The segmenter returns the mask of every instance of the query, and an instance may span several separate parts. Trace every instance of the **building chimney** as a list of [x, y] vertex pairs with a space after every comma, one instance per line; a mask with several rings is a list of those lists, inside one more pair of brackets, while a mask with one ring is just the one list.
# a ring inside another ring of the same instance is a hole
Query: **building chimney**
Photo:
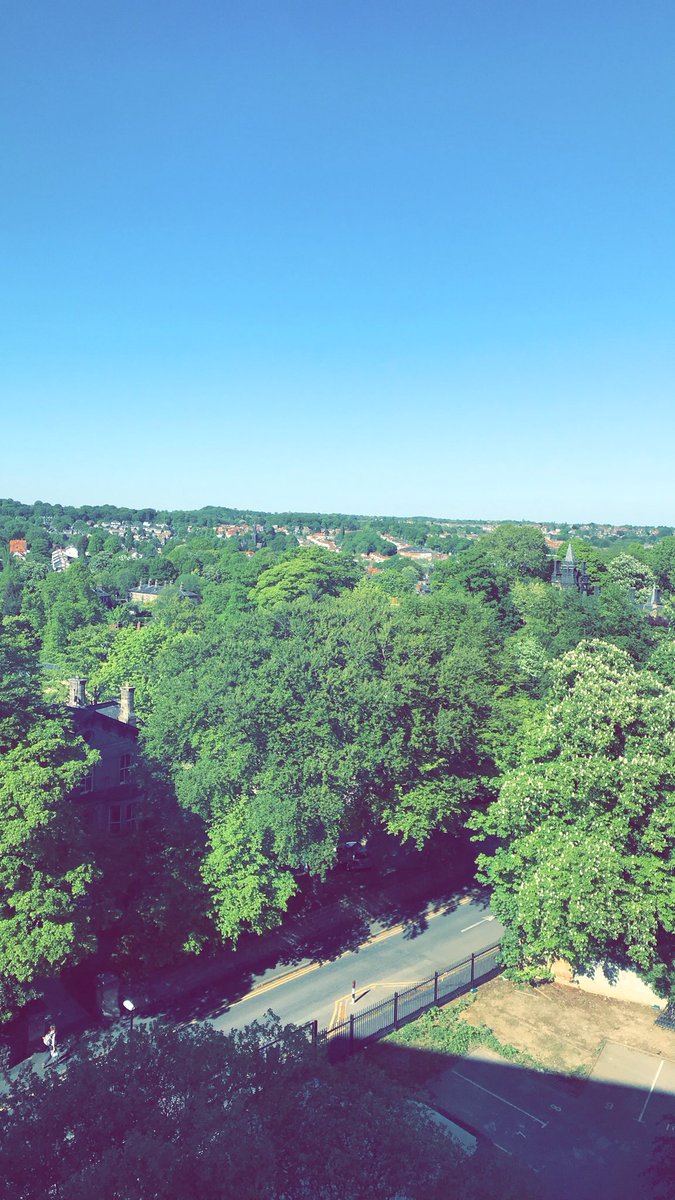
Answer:
[[69, 680], [69, 696], [68, 703], [70, 707], [86, 707], [86, 696], [85, 694], [86, 680], [83, 678], [76, 677]]
[[129, 724], [135, 724], [134, 703], [134, 687], [130, 685], [122, 685], [121, 690], [119, 717], [119, 721]]

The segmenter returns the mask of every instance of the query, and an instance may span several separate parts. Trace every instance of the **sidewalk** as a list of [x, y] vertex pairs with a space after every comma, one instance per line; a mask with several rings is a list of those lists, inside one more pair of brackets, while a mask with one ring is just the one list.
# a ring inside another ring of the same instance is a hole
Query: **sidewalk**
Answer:
[[156, 973], [139, 996], [139, 1005], [144, 1012], [180, 1019], [188, 1014], [206, 1016], [214, 1007], [243, 998], [264, 975], [265, 983], [284, 977], [310, 962], [329, 962], [363, 945], [371, 937], [397, 924], [413, 930], [424, 928], [426, 912], [445, 904], [459, 903], [464, 896], [481, 892], [473, 880], [473, 866], [465, 859], [451, 871], [448, 862], [431, 862], [422, 854], [403, 866], [386, 868], [379, 876], [373, 871], [340, 876], [325, 886], [334, 892], [328, 901], [287, 916], [279, 928], [262, 937], [254, 935], [243, 936], [236, 951], [225, 949], [206, 959]]
[[[143, 1017], [163, 1016], [175, 1020], [208, 1015], [214, 1006], [229, 1003], [247, 994], [262, 976], [268, 981], [281, 978], [308, 962], [333, 960], [383, 930], [402, 923], [412, 929], [423, 927], [426, 911], [478, 890], [472, 882], [472, 866], [466, 854], [454, 861], [433, 861], [433, 853], [422, 852], [395, 866], [385, 861], [381, 869], [333, 876], [314, 896], [308, 895], [303, 906], [285, 918], [280, 926], [266, 935], [243, 934], [236, 950], [224, 947], [214, 953], [154, 973], [148, 978], [125, 982], [125, 987]], [[61, 1037], [72, 1040], [109, 1025], [92, 1017], [59, 981], [53, 981], [45, 989], [50, 1017], [54, 1020]], [[46, 1057], [39, 1046], [37, 1052], [12, 1068], [12, 1073], [29, 1061], [41, 1073]]]

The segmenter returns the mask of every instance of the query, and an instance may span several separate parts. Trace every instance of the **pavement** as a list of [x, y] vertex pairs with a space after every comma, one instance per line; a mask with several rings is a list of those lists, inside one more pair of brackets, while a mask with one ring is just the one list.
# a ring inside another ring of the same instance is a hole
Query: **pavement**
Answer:
[[[200, 1014], [219, 1028], [227, 1030], [259, 1018], [271, 1007], [283, 1021], [299, 1024], [316, 1018], [320, 1028], [335, 1026], [351, 1012], [375, 1003], [433, 977], [435, 973], [497, 942], [503, 928], [488, 909], [486, 899], [476, 900], [466, 895], [426, 910], [412, 935], [406, 922], [383, 928], [374, 925], [368, 938], [355, 949], [348, 949], [333, 961], [307, 960], [299, 964], [292, 973], [278, 976], [273, 973], [261, 976], [245, 997], [236, 1000], [223, 995], [220, 1005]], [[356, 984], [356, 999], [352, 1006], [352, 984]]]
[[505, 1155], [525, 1164], [541, 1180], [542, 1190], [550, 1200], [594, 1200], [606, 1196], [621, 1200], [652, 1194], [643, 1174], [649, 1162], [655, 1136], [675, 1128], [675, 1062], [609, 1042], [602, 1050], [590, 1076], [584, 1080], [514, 1066], [489, 1050], [479, 1049], [454, 1062], [432, 1084], [435, 1101], [459, 1121], [482, 1133]]
[[[206, 1019], [225, 1030], [247, 1023], [274, 1007], [284, 1021], [303, 1023], [314, 1018], [326, 1026], [349, 994], [355, 971], [364, 1002], [371, 1003], [405, 984], [426, 978], [455, 959], [498, 940], [500, 929], [488, 911], [486, 896], [472, 882], [472, 862], [467, 853], [448, 856], [446, 842], [443, 855], [432, 847], [418, 855], [387, 846], [372, 871], [335, 875], [323, 887], [309, 885], [280, 927], [266, 936], [244, 935], [236, 949], [225, 949], [125, 985], [125, 993], [135, 1001], [140, 1016], [158, 1016], [177, 1023]], [[77, 996], [59, 984], [50, 987], [48, 1013], [55, 1022], [62, 1043], [93, 1034], [102, 1025], [85, 1012]], [[31, 1044], [38, 1052], [25, 1060], [40, 1065], [45, 1057], [36, 1031]]]

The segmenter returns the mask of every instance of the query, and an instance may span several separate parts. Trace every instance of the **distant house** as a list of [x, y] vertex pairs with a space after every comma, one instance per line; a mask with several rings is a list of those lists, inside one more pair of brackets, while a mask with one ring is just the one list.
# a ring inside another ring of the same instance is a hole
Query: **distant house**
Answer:
[[191, 590], [187, 590], [181, 585], [179, 589], [179, 598], [189, 600], [194, 604], [200, 604], [202, 600], [201, 595], [197, 592]]
[[398, 552], [400, 556], [416, 560], [429, 560], [435, 557], [435, 552], [428, 548], [423, 548], [407, 545], [398, 548]]
[[321, 533], [309, 533], [306, 538], [307, 542], [314, 546], [333, 552], [339, 552], [339, 548], [334, 540]]
[[154, 604], [166, 585], [160, 585], [157, 581], [153, 584], [149, 582], [145, 584], [139, 581], [137, 587], [131, 589], [129, 593], [129, 602], [145, 606]]
[[27, 542], [25, 538], [16, 538], [9, 541], [9, 554], [15, 556], [25, 558], [27, 554]]
[[53, 551], [51, 557], [52, 569], [55, 571], [62, 571], [66, 570], [70, 563], [79, 557], [78, 550], [73, 546], [69, 546], [64, 549], [59, 547]]
[[138, 738], [134, 710], [134, 687], [122, 686], [120, 700], [88, 703], [85, 693], [86, 681], [80, 677], [69, 681], [68, 709], [75, 729], [92, 748], [100, 752], [100, 760], [88, 773], [70, 799], [81, 808], [85, 824], [92, 831], [103, 834], [122, 835], [136, 831], [141, 815], [143, 793], [136, 779], [137, 742]]
[[57, 548], [52, 552], [51, 561], [52, 569], [57, 572], [62, 572], [66, 570], [69, 565], [69, 561], [63, 548]]

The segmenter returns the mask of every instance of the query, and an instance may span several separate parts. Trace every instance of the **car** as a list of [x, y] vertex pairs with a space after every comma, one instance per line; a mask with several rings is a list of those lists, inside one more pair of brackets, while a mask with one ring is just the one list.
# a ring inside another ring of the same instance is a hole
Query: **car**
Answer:
[[372, 864], [367, 845], [357, 841], [349, 841], [338, 844], [337, 849], [336, 868], [348, 871], [358, 871], [370, 869]]

